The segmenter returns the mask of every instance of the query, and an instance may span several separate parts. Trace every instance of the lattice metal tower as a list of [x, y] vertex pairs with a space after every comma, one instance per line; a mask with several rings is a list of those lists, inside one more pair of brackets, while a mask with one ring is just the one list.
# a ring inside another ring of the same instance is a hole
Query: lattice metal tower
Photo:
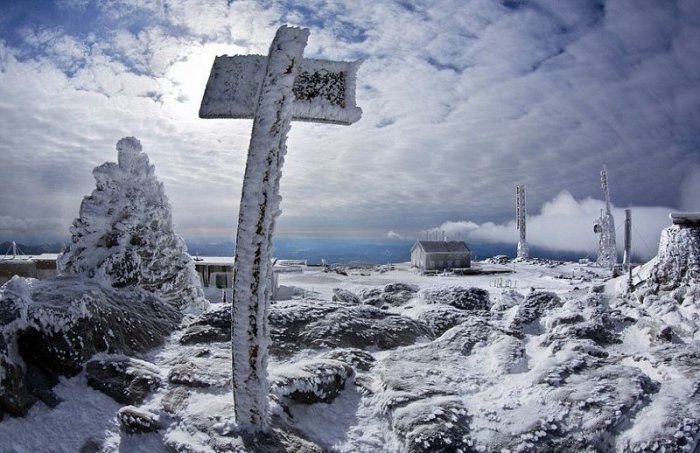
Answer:
[[598, 249], [597, 264], [602, 267], [613, 269], [617, 262], [616, 238], [614, 217], [612, 216], [608, 179], [605, 165], [601, 173], [601, 186], [604, 194], [605, 202], [605, 209], [601, 211], [600, 217], [596, 221], [594, 225], [594, 232], [598, 234], [599, 244]]
[[516, 226], [519, 232], [519, 238], [517, 248], [517, 259], [529, 259], [529, 247], [526, 238], [526, 217], [527, 213], [525, 189], [525, 185], [516, 185]]

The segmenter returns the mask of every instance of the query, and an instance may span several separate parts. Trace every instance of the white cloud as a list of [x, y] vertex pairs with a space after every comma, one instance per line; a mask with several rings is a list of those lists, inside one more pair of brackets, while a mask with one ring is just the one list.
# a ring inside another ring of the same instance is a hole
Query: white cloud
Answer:
[[[530, 245], [554, 251], [577, 252], [594, 255], [597, 250], [597, 237], [593, 231], [593, 223], [605, 206], [604, 201], [591, 198], [576, 200], [568, 191], [562, 191], [552, 200], [543, 204], [540, 213], [527, 216], [527, 238]], [[673, 209], [665, 207], [631, 207], [633, 224], [632, 242], [633, 246], [633, 254], [643, 259], [648, 259], [656, 254], [661, 230], [670, 225], [669, 214]], [[469, 221], [446, 222], [431, 231], [442, 232], [451, 238], [463, 237], [472, 242], [503, 243], [517, 244], [518, 235], [514, 220], [501, 224], [490, 222], [479, 224]], [[613, 207], [613, 214], [616, 222], [618, 250], [622, 251], [624, 232], [624, 208]]]
[[392, 230], [391, 230], [387, 232], [386, 237], [387, 239], [394, 240], [400, 240], [405, 238], [400, 234]]
[[[24, 26], [23, 43], [0, 43], [0, 180], [0, 213], [22, 219], [42, 215], [71, 221], [82, 196], [92, 190], [91, 168], [115, 157], [114, 142], [124, 135], [138, 135], [166, 185], [180, 230], [187, 235], [233, 235], [250, 128], [250, 121], [199, 120], [197, 110], [214, 54], [265, 53], [278, 25], [283, 21], [312, 28], [306, 56], [339, 59], [366, 58], [358, 77], [358, 102], [365, 112], [362, 121], [350, 127], [297, 123], [292, 126], [282, 182], [283, 212], [278, 228], [374, 232], [379, 236], [391, 229], [405, 235], [452, 219], [468, 218], [482, 227], [487, 221], [502, 222], [510, 217], [513, 185], [526, 183], [532, 211], [566, 189], [585, 209], [587, 196], [599, 193], [597, 173], [604, 162], [609, 165], [613, 199], [620, 205], [698, 208], [693, 168], [700, 168], [697, 146], [700, 127], [700, 66], [697, 45], [700, 7], [690, 2], [650, 2], [643, 8], [622, 0], [595, 2], [540, 0], [511, 9], [491, 0], [441, 0], [403, 5], [392, 1], [331, 2], [195, 2], [175, 0], [166, 3], [122, 0], [99, 2], [90, 34], [69, 29], [66, 24]], [[512, 229], [493, 223], [492, 237], [514, 236]], [[536, 221], [531, 236], [537, 237]]]

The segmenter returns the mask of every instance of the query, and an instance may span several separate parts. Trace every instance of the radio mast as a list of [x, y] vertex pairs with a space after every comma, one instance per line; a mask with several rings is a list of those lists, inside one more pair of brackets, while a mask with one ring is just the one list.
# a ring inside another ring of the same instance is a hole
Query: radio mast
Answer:
[[517, 259], [529, 259], [529, 247], [526, 238], [526, 219], [527, 211], [526, 204], [525, 185], [516, 185], [516, 227], [519, 232], [519, 238], [517, 248]]

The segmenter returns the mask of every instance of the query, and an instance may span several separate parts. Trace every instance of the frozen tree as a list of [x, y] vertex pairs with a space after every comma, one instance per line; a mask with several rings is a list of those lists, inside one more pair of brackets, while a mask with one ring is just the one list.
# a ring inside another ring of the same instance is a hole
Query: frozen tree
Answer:
[[108, 162], [97, 167], [92, 171], [96, 181], [96, 189], [82, 201], [78, 217], [71, 226], [72, 244], [58, 259], [59, 273], [63, 275], [80, 275], [111, 287], [140, 287], [159, 296], [182, 311], [200, 311], [207, 305], [194, 264], [186, 249], [183, 239], [173, 231], [171, 209], [162, 184], [155, 176], [153, 167], [136, 137], [125, 137], [117, 143], [118, 163]]

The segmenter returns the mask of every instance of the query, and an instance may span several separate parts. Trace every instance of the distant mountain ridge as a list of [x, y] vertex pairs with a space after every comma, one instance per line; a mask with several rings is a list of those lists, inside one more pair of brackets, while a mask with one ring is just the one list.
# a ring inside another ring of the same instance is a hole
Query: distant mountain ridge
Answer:
[[[35, 245], [30, 245], [19, 243], [16, 244], [19, 252], [28, 255], [36, 255], [44, 253], [60, 253], [63, 247], [63, 243], [56, 242], [54, 243], [46, 243]], [[0, 257], [12, 253], [12, 242], [8, 241], [0, 242]]]

